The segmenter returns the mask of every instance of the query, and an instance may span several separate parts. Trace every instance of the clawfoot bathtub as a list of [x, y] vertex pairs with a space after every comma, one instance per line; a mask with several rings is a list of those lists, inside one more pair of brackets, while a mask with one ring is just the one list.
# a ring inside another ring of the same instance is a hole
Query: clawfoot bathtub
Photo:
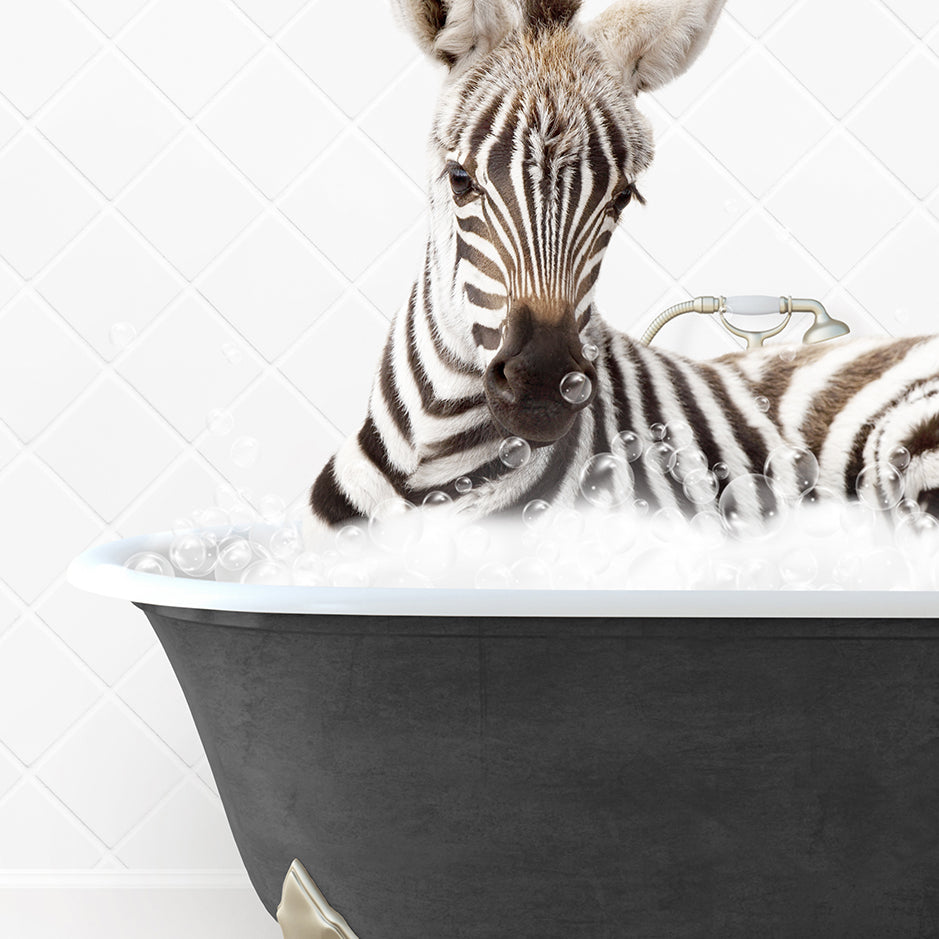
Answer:
[[153, 576], [121, 567], [133, 552], [167, 548], [167, 534], [95, 547], [75, 562], [69, 576], [80, 587], [133, 601], [146, 613], [169, 657], [190, 705], [246, 868], [263, 903], [292, 939], [513, 939], [737, 937], [935, 936], [939, 922], [939, 629], [936, 593], [848, 592], [355, 590], [252, 586]]

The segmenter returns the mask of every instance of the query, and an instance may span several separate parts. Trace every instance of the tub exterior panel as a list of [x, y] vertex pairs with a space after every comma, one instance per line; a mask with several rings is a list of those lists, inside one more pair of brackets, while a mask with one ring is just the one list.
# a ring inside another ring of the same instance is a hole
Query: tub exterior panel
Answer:
[[504, 935], [536, 939], [730, 936], [928, 936], [939, 930], [939, 646], [935, 624], [745, 623], [565, 620], [536, 622], [269, 615], [206, 614], [146, 609], [187, 693], [248, 871], [272, 913], [288, 866], [295, 855], [361, 939], [484, 939]]

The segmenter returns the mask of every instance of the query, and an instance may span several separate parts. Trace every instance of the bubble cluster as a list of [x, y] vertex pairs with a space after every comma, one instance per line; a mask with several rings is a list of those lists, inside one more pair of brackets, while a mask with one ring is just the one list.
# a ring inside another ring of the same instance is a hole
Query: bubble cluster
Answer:
[[[849, 502], [820, 484], [819, 462], [808, 449], [786, 445], [771, 450], [760, 473], [733, 474], [725, 463], [710, 464], [687, 425], [677, 422], [617, 433], [609, 452], [593, 454], [579, 469], [577, 492], [553, 501], [534, 497], [502, 518], [478, 519], [474, 514], [491, 490], [467, 475], [426, 494], [420, 507], [398, 496], [378, 503], [368, 519], [354, 520], [305, 544], [300, 521], [279, 496], [219, 486], [212, 506], [188, 512], [174, 522], [166, 553], [138, 551], [125, 564], [136, 573], [266, 586], [282, 584], [345, 589], [474, 586], [484, 589], [545, 589], [569, 587], [779, 590], [939, 589], [939, 521], [922, 510], [904, 474], [912, 462], [899, 446], [883, 462], [865, 466], [857, 477], [857, 501]], [[503, 462], [510, 467], [531, 454], [522, 438], [506, 438], [500, 447]], [[649, 491], [677, 500], [673, 505], [648, 505]], [[473, 492], [472, 499], [453, 498], [452, 491]]]

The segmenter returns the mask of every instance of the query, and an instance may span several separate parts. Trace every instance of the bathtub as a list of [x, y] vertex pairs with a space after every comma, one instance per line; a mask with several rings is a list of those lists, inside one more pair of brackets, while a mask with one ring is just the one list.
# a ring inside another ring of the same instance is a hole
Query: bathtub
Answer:
[[[252, 586], [156, 577], [121, 567], [133, 552], [167, 549], [168, 533], [105, 544], [75, 559], [68, 576], [77, 587], [131, 601], [144, 611], [162, 643], [188, 700], [241, 855], [259, 897], [274, 916], [286, 872], [296, 857], [357, 939], [513, 939], [737, 937], [936, 936], [939, 915], [939, 593], [846, 592], [358, 590]], [[347, 935], [339, 928], [305, 935]]]

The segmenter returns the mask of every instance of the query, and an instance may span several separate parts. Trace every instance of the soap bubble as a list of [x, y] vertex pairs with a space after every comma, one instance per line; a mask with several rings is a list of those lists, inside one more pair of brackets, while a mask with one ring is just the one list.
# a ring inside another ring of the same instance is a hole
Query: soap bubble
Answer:
[[682, 588], [685, 584], [685, 579], [679, 567], [674, 552], [664, 547], [656, 547], [638, 554], [629, 569], [630, 580], [635, 586], [648, 589]]
[[456, 560], [457, 552], [457, 547], [450, 531], [443, 527], [432, 527], [425, 531], [423, 536], [412, 551], [411, 558], [413, 565], [421, 575], [426, 575], [436, 582], [451, 569]]
[[560, 384], [560, 393], [562, 398], [571, 405], [579, 405], [584, 403], [589, 399], [592, 392], [592, 383], [589, 377], [583, 373], [574, 371], [565, 375]]
[[256, 518], [256, 513], [250, 504], [243, 500], [239, 500], [232, 505], [228, 512], [230, 520], [233, 526], [239, 528], [244, 528], [253, 524]]
[[690, 520], [689, 527], [694, 537], [702, 547], [715, 548], [724, 543], [724, 530], [721, 516], [713, 510], [700, 511]]
[[653, 441], [664, 441], [667, 433], [666, 427], [664, 423], [657, 422], [650, 425], [649, 432]]
[[911, 462], [911, 455], [909, 450], [903, 446], [898, 446], [892, 450], [888, 456], [888, 462], [901, 472], [905, 472], [908, 468]]
[[747, 540], [765, 539], [779, 529], [786, 516], [786, 505], [777, 486], [766, 476], [755, 474], [747, 474], [732, 480], [721, 495], [719, 502], [719, 509], [726, 528], [735, 537]]
[[261, 522], [253, 524], [247, 532], [247, 537], [251, 545], [254, 552], [260, 557], [267, 559], [271, 559], [273, 557], [270, 545], [270, 541], [274, 530], [269, 524]]
[[239, 467], [246, 468], [253, 466], [258, 460], [260, 449], [260, 444], [255, 438], [248, 436], [242, 436], [235, 439], [230, 450], [230, 455], [233, 462]]
[[191, 577], [203, 577], [212, 571], [216, 564], [218, 551], [216, 545], [211, 543], [199, 533], [193, 531], [177, 535], [173, 540], [170, 547], [169, 557], [175, 568]]
[[287, 506], [283, 498], [274, 494], [266, 494], [259, 499], [258, 504], [258, 511], [261, 518], [270, 525], [278, 525], [282, 523], [286, 517]]
[[522, 467], [529, 461], [531, 454], [531, 448], [527, 441], [516, 436], [503, 439], [499, 448], [499, 457], [502, 463], [508, 468], [515, 469]]
[[[589, 582], [610, 568], [612, 558], [610, 547], [597, 538], [589, 538], [580, 544], [576, 554], [576, 562], [579, 570], [585, 581]], [[550, 576], [546, 580], [546, 586], [550, 580]]]
[[454, 485], [457, 493], [464, 494], [470, 492], [473, 488], [473, 483], [471, 478], [467, 476], [462, 476], [457, 479]]
[[791, 363], [797, 358], [797, 347], [792, 345], [784, 345], [779, 347], [778, 354], [779, 359], [785, 363]]
[[600, 351], [598, 346], [594, 343], [588, 342], [583, 344], [582, 349], [582, 353], [585, 359], [590, 362], [596, 361], [599, 356]]
[[708, 470], [708, 462], [704, 453], [698, 448], [694, 446], [686, 446], [675, 450], [674, 459], [670, 461], [670, 467], [669, 471], [675, 480], [682, 483], [691, 473]]
[[479, 589], [506, 589], [514, 586], [514, 577], [506, 565], [495, 562], [490, 562], [480, 567], [475, 576], [475, 586]]
[[223, 409], [218, 408], [210, 410], [206, 418], [206, 427], [214, 436], [226, 436], [231, 432], [234, 426], [234, 418], [230, 411]]
[[562, 542], [573, 542], [580, 538], [584, 531], [585, 523], [583, 515], [574, 508], [565, 508], [554, 512], [551, 524], [552, 533]]
[[601, 453], [592, 457], [584, 466], [580, 475], [580, 490], [583, 496], [591, 505], [603, 509], [617, 508], [625, 504], [632, 494], [633, 484], [633, 475], [628, 463], [623, 459], [611, 453]]
[[252, 562], [254, 555], [251, 545], [247, 540], [241, 537], [235, 536], [222, 541], [218, 550], [218, 566], [226, 571], [235, 572], [243, 570]]
[[714, 473], [704, 469], [699, 469], [688, 474], [685, 478], [683, 484], [683, 492], [687, 499], [696, 505], [704, 505], [712, 502], [716, 499], [719, 488], [719, 483]]
[[736, 584], [737, 588], [743, 590], [777, 590], [782, 584], [780, 573], [776, 565], [765, 558], [759, 557], [751, 557], [743, 561], [737, 573]]
[[668, 444], [663, 441], [659, 441], [650, 445], [643, 454], [643, 463], [648, 471], [662, 475], [666, 474], [674, 467], [676, 460], [676, 451]]
[[922, 557], [926, 555], [936, 555], [939, 551], [939, 520], [927, 513], [921, 513], [917, 515], [909, 515], [901, 520], [897, 525], [894, 533], [897, 546], [901, 550], [915, 557]]
[[513, 563], [510, 569], [513, 585], [517, 587], [542, 589], [550, 587], [552, 579], [550, 568], [544, 561], [536, 557], [524, 557]]
[[193, 518], [198, 528], [212, 529], [215, 536], [219, 538], [225, 537], [231, 530], [232, 526], [228, 512], [216, 507], [208, 507], [195, 513]]
[[371, 540], [377, 546], [385, 551], [395, 552], [412, 547], [420, 538], [422, 531], [422, 517], [413, 504], [401, 498], [392, 498], [383, 501], [377, 505], [371, 514], [368, 523], [368, 529]]
[[229, 363], [235, 365], [240, 363], [243, 358], [243, 351], [239, 346], [232, 342], [226, 342], [222, 344], [221, 349], [223, 355]]
[[690, 425], [686, 421], [680, 420], [676, 420], [667, 422], [663, 439], [677, 450], [685, 447], [689, 447], [695, 440], [693, 431]]
[[468, 561], [477, 561], [486, 556], [491, 544], [491, 538], [489, 530], [484, 526], [477, 524], [468, 526], [460, 532], [458, 547], [459, 555]]
[[769, 411], [771, 404], [770, 400], [765, 396], [757, 396], [754, 401], [755, 407], [762, 413], [766, 413]]
[[728, 465], [723, 462], [717, 462], [712, 466], [712, 471], [717, 479], [721, 481], [728, 479], [730, 475], [730, 470]]
[[859, 499], [868, 508], [879, 511], [887, 511], [897, 506], [903, 497], [905, 489], [904, 477], [898, 468], [890, 463], [879, 463], [865, 466], [857, 476], [856, 485], [856, 492]]
[[810, 586], [818, 576], [819, 565], [814, 553], [806, 548], [795, 548], [784, 554], [779, 563], [780, 573], [784, 581], [788, 584], [802, 588]]
[[815, 487], [808, 490], [801, 495], [797, 504], [801, 512], [800, 519], [801, 525], [810, 535], [820, 538], [828, 537], [836, 533], [840, 528], [841, 505], [834, 492], [824, 487]]
[[900, 501], [893, 511], [896, 517], [901, 520], [910, 517], [917, 517], [924, 512], [917, 501], [906, 498]]
[[269, 541], [269, 548], [273, 557], [280, 561], [288, 561], [300, 554], [303, 548], [302, 538], [298, 529], [294, 526], [290, 525], [276, 529], [271, 535]]
[[817, 486], [820, 473], [818, 461], [813, 453], [807, 449], [784, 445], [774, 449], [767, 457], [763, 468], [764, 475], [773, 480], [783, 492], [790, 492], [793, 486], [799, 495]]
[[614, 454], [623, 458], [628, 462], [633, 463], [641, 457], [643, 450], [642, 442], [638, 434], [630, 430], [624, 430], [617, 434], [612, 441], [611, 449]]
[[132, 324], [128, 322], [117, 322], [112, 325], [109, 331], [109, 341], [115, 348], [121, 350], [127, 347], [136, 339], [137, 333], [136, 327]]
[[330, 575], [330, 584], [334, 587], [358, 589], [368, 587], [370, 580], [368, 571], [358, 564], [345, 562], [335, 565], [332, 569]]
[[173, 520], [171, 527], [172, 533], [178, 536], [193, 531], [196, 527], [195, 522], [191, 517], [179, 516]]
[[171, 577], [175, 576], [173, 566], [167, 558], [155, 552], [144, 551], [135, 553], [124, 562], [125, 567], [136, 572]]
[[640, 517], [644, 516], [649, 512], [650, 506], [647, 500], [640, 498], [633, 501], [632, 505], [632, 509], [635, 514]]
[[243, 571], [240, 579], [242, 584], [257, 585], [265, 585], [286, 584], [290, 582], [290, 572], [284, 565], [269, 559], [263, 559], [254, 562]]
[[863, 503], [845, 503], [840, 506], [840, 524], [843, 531], [854, 538], [861, 540], [870, 538], [876, 526], [876, 517], [880, 512], [870, 508]]
[[677, 508], [669, 507], [663, 507], [654, 512], [650, 520], [652, 534], [657, 540], [670, 544], [676, 541], [676, 537], [683, 533], [686, 522], [684, 515]]
[[228, 484], [221, 484], [215, 488], [214, 497], [214, 505], [229, 513], [231, 509], [240, 499], [236, 489], [232, 486]]
[[548, 517], [550, 510], [550, 505], [546, 500], [536, 499], [527, 503], [522, 512], [523, 523], [530, 528], [535, 529], [543, 527]]
[[453, 501], [449, 495], [439, 490], [435, 490], [428, 493], [424, 499], [422, 505], [427, 508], [432, 508], [452, 504]]
[[324, 575], [325, 569], [323, 558], [314, 552], [304, 552], [294, 558], [291, 569], [293, 582], [298, 585], [305, 586], [323, 586], [327, 582]]

